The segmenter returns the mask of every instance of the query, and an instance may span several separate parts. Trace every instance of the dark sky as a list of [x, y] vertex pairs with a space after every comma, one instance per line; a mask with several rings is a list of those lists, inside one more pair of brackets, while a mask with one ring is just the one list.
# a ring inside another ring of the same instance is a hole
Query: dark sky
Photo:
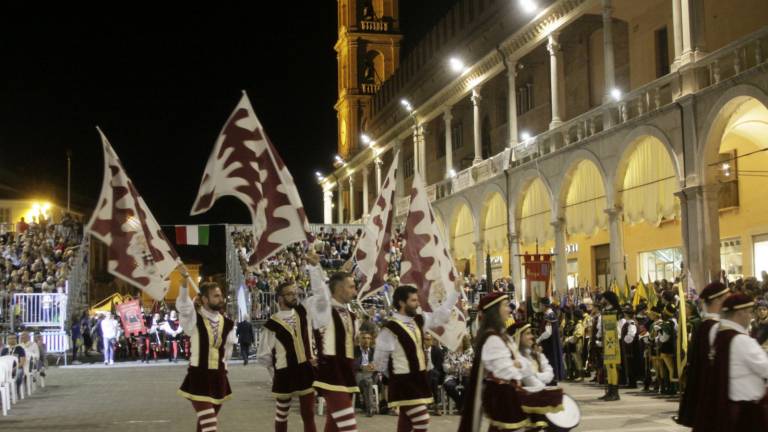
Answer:
[[[315, 170], [328, 172], [336, 147], [337, 126], [333, 106], [336, 100], [336, 1], [252, 2], [237, 8], [179, 6], [175, 11], [163, 11], [150, 7], [107, 11], [62, 9], [58, 12], [40, 4], [26, 9], [4, 10], [0, 15], [0, 174], [14, 173], [7, 182], [30, 193], [65, 202], [67, 148], [73, 151], [73, 202], [89, 212], [98, 195], [102, 179], [102, 153], [95, 126], [102, 127], [138, 189], [161, 224], [224, 222], [248, 222], [246, 208], [231, 197], [221, 198], [208, 214], [188, 217], [206, 163], [220, 129], [240, 97], [240, 89], [246, 90], [264, 127], [293, 174], [311, 221], [322, 221], [321, 191], [314, 178]], [[404, 31], [412, 43], [442, 15], [455, 0], [403, 0], [401, 6]]]

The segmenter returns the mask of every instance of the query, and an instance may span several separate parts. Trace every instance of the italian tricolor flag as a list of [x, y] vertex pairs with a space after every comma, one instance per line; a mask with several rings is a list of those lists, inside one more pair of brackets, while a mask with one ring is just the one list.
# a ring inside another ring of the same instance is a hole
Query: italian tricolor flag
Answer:
[[209, 225], [187, 225], [183, 226], [175, 226], [176, 238], [176, 245], [208, 245], [209, 241]]

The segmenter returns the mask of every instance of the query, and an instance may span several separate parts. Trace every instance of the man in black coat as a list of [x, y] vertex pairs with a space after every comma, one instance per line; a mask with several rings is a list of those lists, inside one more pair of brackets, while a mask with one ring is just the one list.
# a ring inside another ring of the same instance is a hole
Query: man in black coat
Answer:
[[359, 335], [359, 345], [354, 348], [354, 358], [355, 378], [360, 390], [363, 407], [368, 417], [374, 416], [375, 408], [373, 399], [373, 388], [377, 383], [377, 372], [373, 361], [374, 357], [374, 349], [372, 345], [373, 338], [371, 333], [361, 331]]
[[426, 354], [428, 354], [429, 370], [430, 385], [435, 402], [435, 406], [433, 410], [433, 415], [440, 415], [437, 407], [439, 403], [440, 393], [439, 389], [445, 379], [446, 374], [443, 366], [445, 354], [438, 341], [434, 341], [431, 333], [425, 332], [423, 341]]
[[255, 343], [255, 336], [251, 322], [247, 320], [243, 320], [237, 324], [236, 330], [236, 334], [240, 348], [241, 356], [244, 362], [244, 366], [248, 364], [248, 359], [251, 345]]

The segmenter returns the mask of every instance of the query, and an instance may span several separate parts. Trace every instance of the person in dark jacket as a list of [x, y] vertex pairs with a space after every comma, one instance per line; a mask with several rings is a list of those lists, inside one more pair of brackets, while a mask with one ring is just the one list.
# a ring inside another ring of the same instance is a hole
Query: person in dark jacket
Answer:
[[251, 345], [255, 343], [255, 338], [251, 322], [247, 320], [244, 320], [237, 324], [236, 333], [244, 365], [248, 365], [248, 359]]
[[363, 408], [369, 418], [374, 415], [375, 410], [373, 392], [373, 388], [377, 383], [377, 374], [375, 366], [373, 362], [374, 354], [374, 349], [372, 346], [373, 339], [371, 334], [367, 332], [361, 332], [359, 336], [359, 345], [354, 348], [354, 360], [355, 378], [360, 390]]

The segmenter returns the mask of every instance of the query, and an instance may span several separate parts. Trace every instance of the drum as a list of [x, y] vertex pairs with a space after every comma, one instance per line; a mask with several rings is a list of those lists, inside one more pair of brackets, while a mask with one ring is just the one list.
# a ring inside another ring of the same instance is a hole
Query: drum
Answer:
[[555, 413], [548, 413], [544, 415], [545, 418], [550, 427], [546, 430], [560, 432], [566, 432], [575, 428], [579, 425], [581, 417], [580, 409], [576, 401], [569, 396], [564, 394], [562, 402], [563, 406], [563, 410]]

